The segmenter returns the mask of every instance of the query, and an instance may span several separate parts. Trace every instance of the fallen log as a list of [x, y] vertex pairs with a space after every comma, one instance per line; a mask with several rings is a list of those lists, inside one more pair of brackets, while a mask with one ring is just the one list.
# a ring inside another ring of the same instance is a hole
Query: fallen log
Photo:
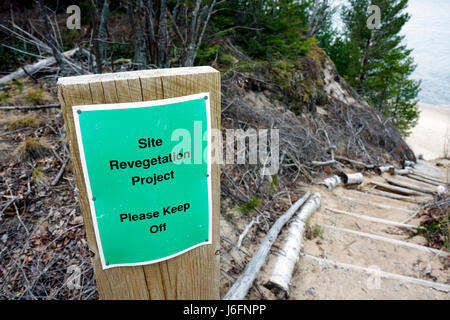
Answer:
[[[38, 61], [33, 64], [20, 68], [13, 72], [5, 76], [0, 78], [0, 84], [2, 84], [15, 79], [20, 78], [26, 77], [27, 73], [32, 75], [35, 73], [56, 63], [56, 59], [53, 57], [49, 57]], [[72, 57], [78, 49], [77, 48], [64, 52], [63, 55], [68, 58]]]
[[384, 179], [390, 184], [398, 186], [417, 191], [423, 193], [434, 195], [437, 191], [429, 188], [422, 187], [409, 183], [405, 182], [395, 179], [387, 177]]
[[414, 210], [398, 207], [375, 202], [358, 198], [354, 198], [343, 196], [337, 196], [342, 199], [351, 202], [358, 203], [368, 206], [366, 205], [372, 206], [383, 209], [390, 210], [396, 210], [404, 212], [409, 214], [413, 214], [417, 211]]
[[[367, 188], [369, 189], [357, 190], [351, 190], [359, 196], [369, 195], [370, 196], [375, 196], [370, 198], [372, 199], [376, 199], [374, 200], [383, 202], [384, 198], [388, 197], [388, 195], [384, 195], [382, 194], [386, 192], [390, 195], [394, 195], [395, 196], [391, 198], [389, 199], [391, 200], [399, 202], [397, 203], [403, 205], [405, 201], [409, 202], [409, 200], [403, 200], [401, 197], [404, 197], [408, 199], [411, 199], [411, 204], [416, 204], [415, 198], [413, 197], [405, 196], [391, 193], [377, 189]], [[398, 195], [400, 198], [393, 198]], [[392, 202], [390, 203], [394, 203], [396, 202]]]
[[436, 289], [441, 291], [450, 292], [450, 285], [439, 283], [433, 281], [425, 280], [419, 278], [415, 278], [398, 274], [386, 272], [381, 270], [364, 267], [357, 265], [338, 262], [328, 259], [321, 258], [310, 255], [306, 253], [301, 253], [302, 256], [313, 260], [321, 264], [330, 265], [341, 268], [345, 270], [351, 269], [356, 271], [368, 273], [366, 274], [371, 275], [377, 274], [380, 278], [393, 279], [414, 284]]
[[414, 161], [404, 160], [403, 163], [403, 168], [411, 167], [414, 168], [416, 164]]
[[59, 104], [46, 104], [44, 105], [39, 105], [21, 106], [0, 106], [0, 110], [33, 110], [38, 109], [55, 108], [59, 108], [62, 106]]
[[368, 190], [367, 193], [375, 195], [390, 198], [396, 200], [404, 201], [412, 203], [416, 203], [417, 201], [413, 198], [409, 196], [402, 195], [381, 190], [375, 189], [373, 190]]
[[440, 184], [445, 184], [446, 182], [441, 179], [437, 177], [432, 176], [421, 173], [420, 173], [416, 170], [414, 170], [413, 174], [420, 177]]
[[329, 225], [319, 224], [319, 226], [329, 230], [340, 232], [344, 232], [357, 235], [359, 236], [394, 244], [395, 245], [417, 249], [425, 252], [441, 254], [448, 257], [449, 253], [445, 251], [428, 247], [410, 242], [399, 240], [393, 238], [389, 238], [384, 236], [380, 236], [375, 234], [363, 232], [351, 229], [343, 228], [335, 226]]
[[445, 185], [436, 183], [434, 184], [423, 181], [417, 180], [412, 178], [408, 175], [406, 176], [399, 176], [400, 180], [403, 181], [413, 183], [426, 188], [429, 188], [433, 189], [441, 185]]
[[355, 166], [361, 167], [367, 169], [374, 169], [375, 167], [376, 166], [372, 164], [368, 164], [358, 161], [344, 157], [340, 156], [335, 156], [335, 159], [341, 161], [347, 162]]
[[373, 181], [369, 183], [372, 184], [376, 186], [377, 188], [391, 192], [411, 196], [409, 195], [423, 196], [427, 196], [427, 194], [413, 190], [405, 188], [382, 183], [374, 182]]
[[416, 226], [407, 224], [399, 222], [383, 219], [365, 215], [363, 214], [359, 214], [351, 212], [327, 207], [326, 210], [327, 210], [336, 214], [341, 214], [351, 216], [355, 218], [387, 225], [395, 226], [401, 228], [414, 229], [418, 227]]
[[407, 168], [401, 169], [394, 168], [393, 174], [396, 175], [407, 175], [412, 173], [413, 171], [413, 169], [409, 167], [405, 167]]
[[276, 262], [270, 279], [265, 286], [275, 293], [278, 296], [287, 297], [289, 294], [289, 286], [295, 265], [298, 259], [303, 238], [303, 234], [306, 224], [306, 222], [313, 212], [317, 210], [320, 206], [320, 200], [321, 198], [319, 193], [315, 193], [302, 208], [291, 224], [289, 228], [286, 242], [281, 250]]
[[343, 196], [338, 196], [338, 197], [347, 201], [359, 203], [366, 205], [369, 205], [388, 210], [396, 210], [405, 212], [409, 214], [414, 214], [416, 211], [399, 207], [392, 206], [374, 202], [366, 200], [349, 197]]
[[273, 225], [261, 243], [258, 249], [251, 260], [246, 266], [243, 272], [226, 294], [223, 299], [226, 300], [242, 300], [246, 296], [248, 291], [252, 285], [260, 269], [266, 260], [266, 258], [271, 248], [283, 226], [288, 222], [295, 213], [305, 202], [309, 197], [312, 194], [308, 191], [305, 195], [292, 205]]
[[329, 160], [327, 161], [313, 161], [311, 162], [313, 166], [328, 166], [336, 164], [336, 160]]
[[360, 184], [363, 182], [363, 177], [362, 173], [357, 173], [347, 174], [342, 172], [339, 175], [345, 185]]
[[431, 185], [436, 186], [442, 185], [442, 183], [436, 182], [417, 176], [413, 174], [409, 174], [408, 173], [407, 178], [416, 180], [417, 181]]
[[337, 175], [333, 175], [333, 176], [327, 178], [321, 182], [317, 183], [320, 185], [325, 185], [330, 190], [334, 188], [338, 185], [342, 183], [342, 182], [341, 178]]
[[381, 175], [385, 172], [390, 171], [388, 170], [393, 170], [396, 168], [392, 165], [387, 165], [389, 166], [378, 166], [375, 168], [375, 172], [380, 175]]

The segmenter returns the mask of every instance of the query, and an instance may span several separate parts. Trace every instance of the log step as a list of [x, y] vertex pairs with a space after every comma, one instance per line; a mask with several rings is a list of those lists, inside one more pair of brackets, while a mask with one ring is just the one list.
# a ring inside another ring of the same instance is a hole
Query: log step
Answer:
[[442, 268], [441, 259], [448, 259], [448, 253], [442, 251], [403, 241], [343, 228], [318, 224], [323, 230], [322, 238], [305, 242], [303, 252], [316, 256], [320, 256], [324, 258], [351, 264], [369, 266], [377, 266], [383, 271], [399, 274], [410, 277], [415, 277], [425, 279], [429, 279], [426, 271], [427, 267], [431, 268], [433, 276], [437, 282], [447, 283], [448, 279], [448, 272]]
[[389, 184], [398, 186], [404, 188], [420, 192], [421, 193], [430, 194], [432, 195], [436, 193], [438, 191], [430, 188], [417, 186], [417, 185], [401, 181], [401, 180], [385, 177], [385, 179]]
[[374, 185], [378, 188], [387, 191], [400, 194], [409, 196], [413, 195], [418, 196], [428, 196], [426, 195], [428, 194], [417, 191], [409, 189], [402, 187], [395, 186], [383, 183], [375, 182], [373, 181], [369, 183], [373, 185]]
[[403, 276], [403, 275], [383, 271], [376, 268], [369, 268], [357, 265], [345, 263], [340, 262], [321, 258], [301, 252], [301, 256], [305, 258], [314, 260], [322, 264], [328, 264], [342, 268], [351, 269], [358, 271], [363, 272], [374, 275], [378, 275], [382, 278], [385, 278], [399, 280], [403, 282], [406, 282], [446, 292], [450, 292], [450, 285], [445, 284], [422, 279], [414, 277]]

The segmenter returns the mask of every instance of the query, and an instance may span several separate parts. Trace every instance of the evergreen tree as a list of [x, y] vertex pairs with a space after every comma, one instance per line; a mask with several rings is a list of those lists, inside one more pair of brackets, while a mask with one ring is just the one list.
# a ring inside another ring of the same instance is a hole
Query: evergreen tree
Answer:
[[[411, 51], [402, 44], [404, 38], [400, 34], [401, 29], [411, 16], [404, 12], [409, 0], [349, 0], [349, 5], [342, 11], [342, 17], [345, 27], [344, 36], [335, 38], [332, 44], [327, 46], [327, 52], [335, 63], [340, 74], [344, 76], [359, 93], [367, 99], [369, 103], [380, 111], [387, 117], [392, 117], [395, 125], [403, 135], [407, 135], [410, 128], [416, 124], [419, 114], [416, 100], [419, 90], [419, 82], [410, 80], [409, 77], [416, 67], [410, 55]], [[368, 29], [367, 22], [371, 13], [366, 11], [370, 5], [377, 5], [381, 11], [381, 23], [377, 29]]]
[[226, 36], [231, 36], [234, 43], [244, 50], [250, 57], [265, 60], [269, 60], [283, 58], [294, 58], [299, 55], [306, 53], [311, 42], [306, 36], [308, 29], [308, 11], [311, 5], [311, 0], [302, 1], [294, 0], [228, 0], [222, 4], [219, 13], [215, 16], [213, 20], [215, 28]]

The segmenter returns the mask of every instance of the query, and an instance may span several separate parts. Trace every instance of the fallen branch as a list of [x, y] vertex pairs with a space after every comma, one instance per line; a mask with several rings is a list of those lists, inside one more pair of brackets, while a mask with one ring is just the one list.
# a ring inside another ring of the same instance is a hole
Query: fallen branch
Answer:
[[289, 294], [289, 286], [295, 265], [298, 259], [303, 238], [303, 234], [306, 224], [306, 222], [313, 212], [315, 212], [320, 206], [321, 198], [319, 193], [315, 193], [302, 208], [295, 218], [295, 219], [291, 224], [289, 228], [286, 242], [281, 250], [274, 267], [270, 280], [266, 285], [270, 290], [275, 291], [276, 295], [287, 297]]
[[290, 219], [309, 197], [311, 193], [308, 191], [305, 195], [296, 202], [274, 223], [251, 260], [246, 266], [243, 272], [226, 294], [223, 299], [226, 300], [242, 300], [246, 295], [253, 283], [260, 269], [264, 263], [271, 247], [275, 241], [281, 229]]
[[255, 219], [252, 219], [250, 223], [245, 226], [244, 230], [240, 236], [239, 235], [238, 241], [236, 245], [237, 248], [240, 248], [241, 245], [243, 240], [248, 233], [250, 229], [254, 224], [255, 223]]
[[349, 163], [355, 166], [361, 167], [367, 169], [374, 169], [375, 167], [376, 166], [372, 164], [368, 164], [358, 161], [344, 157], [340, 156], [335, 156], [335, 159], [340, 161], [344, 161]]
[[51, 185], [54, 186], [58, 183], [62, 176], [65, 170], [67, 164], [69, 160], [69, 158], [67, 158], [62, 165], [57, 175], [53, 181], [52, 181]]
[[329, 160], [327, 161], [313, 161], [311, 162], [313, 166], [327, 166], [336, 164], [336, 160]]
[[0, 212], [0, 217], [2, 216], [4, 211], [13, 203], [18, 199], [17, 197], [13, 197], [7, 202], [5, 203], [7, 204], [5, 204]]
[[47, 104], [43, 105], [38, 105], [20, 106], [0, 106], [0, 110], [18, 110], [16, 109], [23, 110], [33, 110], [38, 109], [55, 108], [59, 108], [62, 106], [59, 104]]

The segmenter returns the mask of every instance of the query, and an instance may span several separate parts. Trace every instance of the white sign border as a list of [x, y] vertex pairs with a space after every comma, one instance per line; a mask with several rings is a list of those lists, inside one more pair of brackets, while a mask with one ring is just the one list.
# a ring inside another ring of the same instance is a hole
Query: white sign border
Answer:
[[[124, 103], [104, 104], [76, 105], [72, 106], [73, 117], [83, 173], [90, 209], [97, 245], [103, 270], [116, 267], [148, 265], [165, 261], [185, 253], [200, 246], [212, 244], [212, 198], [211, 153], [211, 129], [210, 106], [210, 96], [209, 92], [203, 92], [186, 96], [157, 100]], [[98, 228], [98, 224], [95, 209], [91, 187], [88, 174], [79, 119], [79, 115], [78, 111], [93, 111], [137, 108], [159, 106], [201, 99], [203, 99], [207, 97], [205, 101], [206, 105], [207, 130], [208, 142], [207, 146], [208, 158], [207, 169], [208, 179], [208, 196], [209, 224], [208, 241], [199, 243], [184, 250], [163, 258], [141, 262], [133, 263], [106, 264]]]

